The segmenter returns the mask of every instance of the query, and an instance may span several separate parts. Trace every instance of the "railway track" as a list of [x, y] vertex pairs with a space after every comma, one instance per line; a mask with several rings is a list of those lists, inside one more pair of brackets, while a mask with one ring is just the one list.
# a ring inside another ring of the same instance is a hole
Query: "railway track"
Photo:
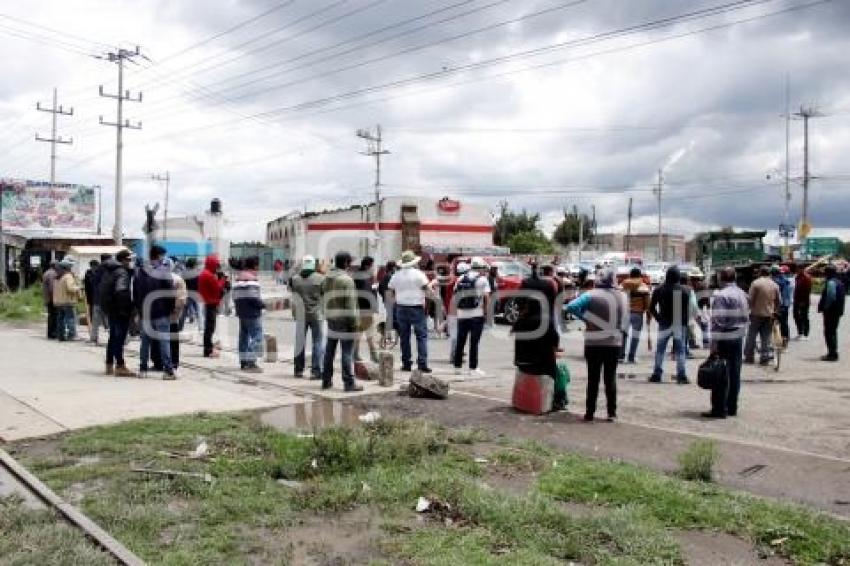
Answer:
[[0, 448], [0, 468], [14, 479], [32, 498], [41, 502], [48, 508], [53, 510], [65, 521], [83, 533], [93, 544], [113, 557], [117, 563], [126, 566], [144, 566], [144, 561], [133, 553], [93, 521], [73, 506], [66, 502], [19, 463], [4, 450]]

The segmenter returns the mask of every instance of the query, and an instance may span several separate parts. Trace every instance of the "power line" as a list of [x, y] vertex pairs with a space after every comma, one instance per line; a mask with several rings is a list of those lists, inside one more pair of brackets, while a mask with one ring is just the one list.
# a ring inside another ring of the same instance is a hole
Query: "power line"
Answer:
[[[717, 24], [664, 37], [569, 58], [511, 70], [496, 74], [464, 80], [439, 87], [400, 94], [329, 109], [299, 116], [302, 118], [399, 98], [463, 85], [561, 65], [598, 56], [644, 47], [706, 32], [719, 30], [781, 14], [803, 9], [824, 3], [830, 0], [814, 0], [816, 1], [754, 16]], [[304, 110], [371, 93], [443, 77], [465, 70], [469, 70], [501, 61], [510, 55], [435, 73], [426, 73], [417, 76], [354, 90], [254, 114], [253, 117], [266, 117]], [[241, 120], [223, 121], [166, 133], [149, 140], [148, 143], [161, 139], [205, 129], [229, 126]], [[644, 28], [651, 26], [656, 29], [662, 21], [668, 26], [678, 23], [677, 19], [666, 18], [642, 24]], [[680, 19], [694, 20], [693, 13], [679, 15]], [[614, 34], [616, 30], [584, 39], [597, 38]], [[629, 30], [634, 34], [636, 26], [631, 26], [618, 31]], [[93, 159], [100, 154], [96, 154], [88, 158], [84, 158], [81, 163]], [[716, 15], [722, 6], [717, 6], [710, 15]], [[734, 2], [723, 6], [737, 6], [741, 2]]]

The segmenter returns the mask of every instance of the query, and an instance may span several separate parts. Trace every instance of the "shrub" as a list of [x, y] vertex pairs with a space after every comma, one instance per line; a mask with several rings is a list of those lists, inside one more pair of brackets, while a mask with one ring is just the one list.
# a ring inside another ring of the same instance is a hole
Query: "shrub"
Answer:
[[682, 479], [709, 482], [713, 480], [713, 469], [720, 457], [716, 443], [712, 440], [702, 439], [694, 442], [689, 446], [687, 450], [678, 456], [679, 468], [678, 474]]

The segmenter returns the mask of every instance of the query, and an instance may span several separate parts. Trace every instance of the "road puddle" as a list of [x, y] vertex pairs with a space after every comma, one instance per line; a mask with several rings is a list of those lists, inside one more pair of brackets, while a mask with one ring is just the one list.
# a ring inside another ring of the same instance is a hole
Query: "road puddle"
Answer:
[[285, 406], [266, 412], [260, 415], [261, 422], [283, 432], [310, 432], [321, 429], [336, 426], [344, 426], [348, 427], [360, 424], [358, 418], [363, 411], [338, 401], [326, 400], [318, 400], [314, 401]]

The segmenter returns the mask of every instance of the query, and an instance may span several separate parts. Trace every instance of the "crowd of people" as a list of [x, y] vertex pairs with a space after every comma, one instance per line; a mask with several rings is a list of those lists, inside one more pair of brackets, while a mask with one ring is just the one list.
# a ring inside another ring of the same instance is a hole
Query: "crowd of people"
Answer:
[[[512, 329], [515, 343], [514, 363], [521, 372], [555, 377], [558, 358], [563, 357], [562, 338], [565, 317], [584, 321], [584, 353], [588, 378], [584, 420], [594, 421], [600, 383], [604, 383], [608, 420], [617, 419], [617, 365], [635, 363], [643, 332], [654, 321], [657, 325], [655, 346], [646, 338], [655, 360], [649, 382], [661, 382], [671, 343], [675, 367], [672, 379], [679, 384], [690, 384], [686, 361], [697, 347], [709, 348], [711, 356], [724, 360], [726, 376], [713, 389], [707, 419], [737, 415], [742, 365], [756, 363], [771, 363], [773, 325], [778, 322], [783, 340], [790, 341], [790, 320], [793, 316], [798, 340], [809, 340], [813, 272], [825, 275], [818, 310], [823, 317], [827, 361], [838, 361], [837, 327], [843, 314], [846, 291], [833, 264], [818, 262], [802, 270], [793, 265], [762, 267], [746, 293], [738, 286], [735, 268], [721, 269], [715, 289], [709, 289], [702, 273], [683, 273], [674, 265], [667, 270], [663, 282], [653, 289], [638, 266], [620, 283], [613, 269], [600, 267], [593, 277], [586, 276], [576, 285], [559, 266], [533, 266], [516, 293], [518, 313]], [[406, 250], [397, 261], [390, 261], [378, 272], [373, 257], [363, 257], [355, 266], [351, 253], [337, 252], [330, 269], [322, 269], [314, 256], [303, 256], [292, 275], [274, 267], [275, 282], [289, 285], [295, 326], [294, 377], [303, 378], [306, 371], [306, 351], [310, 351], [309, 379], [321, 380], [322, 389], [333, 388], [334, 364], [338, 348], [343, 389], [350, 392], [363, 390], [355, 378], [357, 362], [378, 362], [382, 336], [394, 330], [400, 343], [401, 371], [429, 373], [429, 317], [433, 317], [432, 331], [450, 338], [450, 362], [456, 372], [484, 376], [479, 349], [484, 330], [492, 323], [499, 295], [493, 267], [479, 257], [457, 262], [432, 276], [421, 268], [422, 258]], [[216, 256], [208, 256], [199, 271], [195, 261], [175, 262], [160, 245], [152, 245], [144, 262], [125, 250], [92, 262], [82, 281], [78, 283], [70, 257], [51, 265], [43, 277], [44, 300], [48, 314], [47, 337], [63, 341], [76, 339], [76, 303], [84, 295], [88, 306], [89, 340], [97, 345], [101, 328], [108, 329], [104, 368], [108, 375], [146, 377], [151, 370], [161, 372], [163, 379], [174, 379], [181, 360], [179, 335], [187, 321], [202, 329], [204, 357], [220, 356], [215, 337], [217, 317], [225, 304], [232, 300], [239, 323], [238, 351], [241, 371], [262, 373], [258, 360], [264, 343], [263, 316], [266, 305], [258, 276], [259, 263], [256, 257], [242, 259], [233, 285]], [[123, 351], [130, 335], [140, 335], [139, 374], [127, 368]], [[558, 391], [552, 405], [556, 410], [565, 407], [565, 394]]]

